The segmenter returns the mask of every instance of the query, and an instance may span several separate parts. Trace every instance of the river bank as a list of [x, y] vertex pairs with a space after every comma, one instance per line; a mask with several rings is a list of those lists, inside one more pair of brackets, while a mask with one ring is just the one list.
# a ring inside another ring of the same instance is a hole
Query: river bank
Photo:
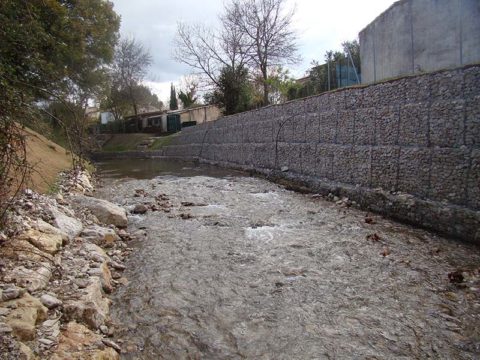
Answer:
[[58, 192], [53, 195], [42, 195], [27, 189], [16, 201], [10, 210], [8, 227], [0, 237], [0, 359], [118, 359], [121, 346], [112, 340], [115, 330], [111, 324], [109, 313], [111, 301], [109, 297], [117, 288], [128, 282], [122, 274], [125, 268], [124, 261], [131, 251], [128, 244], [134, 236], [125, 231], [128, 222], [126, 211], [112, 203], [96, 198], [90, 175], [82, 171], [69, 171], [61, 174], [57, 183]]
[[1, 235], [0, 258], [0, 305], [1, 359], [115, 359], [227, 358], [292, 359], [376, 357], [476, 359], [480, 354], [480, 267], [480, 254], [477, 246], [458, 242], [357, 209], [346, 198], [330, 199], [319, 194], [293, 192], [284, 186], [237, 171], [191, 163], [154, 160], [122, 160], [98, 163], [100, 180], [94, 189], [90, 176], [82, 172], [64, 173], [59, 180], [59, 195], [45, 196], [27, 190], [13, 207], [11, 232]]

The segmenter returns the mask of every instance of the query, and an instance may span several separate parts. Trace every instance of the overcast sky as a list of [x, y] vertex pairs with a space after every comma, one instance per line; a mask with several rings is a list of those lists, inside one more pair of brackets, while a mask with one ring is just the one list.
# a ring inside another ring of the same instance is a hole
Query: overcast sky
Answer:
[[[153, 56], [153, 63], [146, 82], [165, 104], [170, 96], [170, 83], [177, 84], [182, 76], [192, 73], [192, 69], [173, 60], [172, 55], [173, 39], [175, 34], [177, 22], [199, 22], [213, 26], [217, 24], [217, 19], [223, 8], [224, 0], [113, 0], [116, 12], [121, 16], [121, 36], [133, 36], [147, 47]], [[287, 0], [290, 6], [296, 6], [296, 12], [293, 25], [297, 32], [298, 36], [299, 53], [303, 59], [300, 64], [290, 68], [291, 74], [297, 77], [303, 76], [308, 69], [312, 60], [322, 61], [326, 51], [339, 49], [342, 42], [355, 39], [360, 31], [396, 0], [345, 0], [341, 1], [321, 0]]]

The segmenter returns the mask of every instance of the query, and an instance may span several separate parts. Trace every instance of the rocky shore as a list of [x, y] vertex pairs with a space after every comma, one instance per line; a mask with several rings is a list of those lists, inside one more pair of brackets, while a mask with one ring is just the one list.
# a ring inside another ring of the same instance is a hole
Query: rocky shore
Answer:
[[9, 215], [9, 226], [0, 236], [0, 359], [118, 359], [121, 351], [121, 341], [112, 341], [115, 329], [109, 317], [110, 300], [107, 296], [128, 281], [121, 273], [125, 268], [123, 262], [132, 250], [127, 243], [136, 236], [127, 232], [127, 215], [125, 209], [107, 201], [95, 198], [91, 175], [84, 171], [70, 171], [59, 176], [59, 192], [54, 195], [41, 195], [27, 189], [15, 203]]

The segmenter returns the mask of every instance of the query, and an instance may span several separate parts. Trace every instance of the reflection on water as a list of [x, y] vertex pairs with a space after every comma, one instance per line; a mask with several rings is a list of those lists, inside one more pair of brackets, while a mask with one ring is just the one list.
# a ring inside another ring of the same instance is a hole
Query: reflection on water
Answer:
[[162, 159], [118, 159], [114, 160], [109, 160], [96, 163], [99, 174], [102, 178], [110, 178], [123, 179], [127, 178], [138, 179], [150, 179], [159, 176], [173, 176], [182, 177], [201, 176], [222, 177], [239, 175], [243, 173], [237, 171], [201, 164], [190, 162], [166, 160]]

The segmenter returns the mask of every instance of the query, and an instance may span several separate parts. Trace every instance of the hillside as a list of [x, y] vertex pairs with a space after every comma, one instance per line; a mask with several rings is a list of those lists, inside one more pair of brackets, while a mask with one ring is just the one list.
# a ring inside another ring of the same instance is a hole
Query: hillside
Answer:
[[51, 189], [55, 183], [58, 173], [65, 169], [69, 169], [72, 165], [71, 157], [67, 150], [44, 137], [31, 129], [25, 128], [25, 132], [27, 143], [27, 159], [30, 165], [32, 165], [34, 170], [30, 182], [27, 186], [38, 192], [44, 193]]

